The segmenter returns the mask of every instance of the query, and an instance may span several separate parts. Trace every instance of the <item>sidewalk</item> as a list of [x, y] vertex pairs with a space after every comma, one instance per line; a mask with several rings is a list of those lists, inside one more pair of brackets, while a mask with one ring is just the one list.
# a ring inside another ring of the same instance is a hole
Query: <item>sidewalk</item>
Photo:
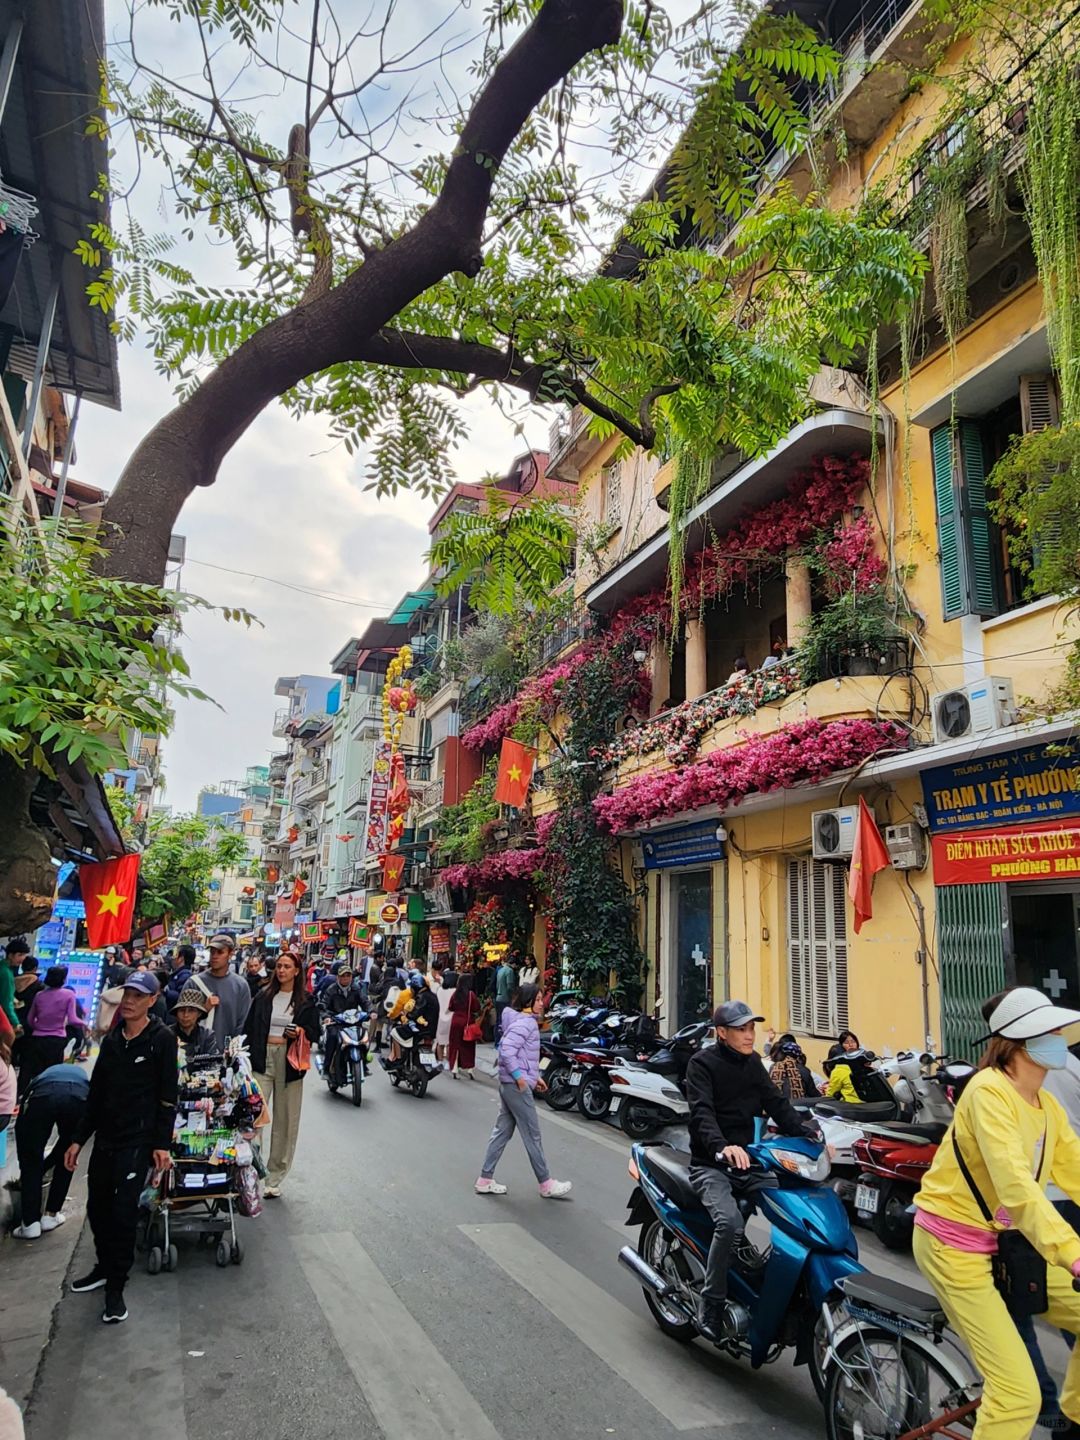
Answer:
[[[23, 1409], [31, 1395], [38, 1368], [52, 1335], [55, 1314], [84, 1224], [86, 1207], [85, 1162], [75, 1175], [65, 1207], [67, 1223], [36, 1241], [18, 1241], [6, 1232], [0, 1235], [0, 1337], [0, 1373], [5, 1388]], [[9, 1164], [2, 1179], [9, 1179], [17, 1172], [17, 1164]]]

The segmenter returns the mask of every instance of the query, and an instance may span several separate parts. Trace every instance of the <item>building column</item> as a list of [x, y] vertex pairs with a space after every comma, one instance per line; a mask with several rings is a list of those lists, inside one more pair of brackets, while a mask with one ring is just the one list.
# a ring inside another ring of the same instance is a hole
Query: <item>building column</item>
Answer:
[[685, 654], [686, 700], [696, 699], [708, 691], [707, 671], [707, 652], [705, 624], [701, 618], [687, 619], [685, 631]]
[[812, 615], [811, 580], [809, 568], [805, 560], [795, 552], [789, 552], [786, 559], [785, 570], [786, 625], [787, 631], [786, 639], [789, 645], [797, 646], [805, 636], [805, 631]]
[[670, 652], [667, 640], [661, 635], [653, 643], [650, 656], [651, 686], [650, 716], [657, 714], [670, 698]]

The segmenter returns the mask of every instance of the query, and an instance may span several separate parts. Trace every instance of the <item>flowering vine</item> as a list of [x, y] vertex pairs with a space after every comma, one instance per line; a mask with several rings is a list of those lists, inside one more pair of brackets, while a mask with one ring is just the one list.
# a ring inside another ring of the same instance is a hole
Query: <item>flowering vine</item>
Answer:
[[592, 805], [602, 826], [613, 833], [638, 828], [656, 820], [711, 805], [726, 807], [737, 804], [748, 795], [817, 782], [860, 763], [883, 750], [906, 748], [911, 741], [908, 730], [897, 723], [855, 719], [827, 722], [808, 718], [767, 736], [747, 738], [743, 744], [716, 751], [697, 763], [676, 771], [639, 776], [610, 795], [597, 796]]
[[446, 867], [439, 873], [439, 881], [453, 888], [472, 888], [483, 891], [492, 889], [507, 881], [533, 881], [542, 876], [549, 859], [547, 850], [542, 846], [496, 852], [475, 863], [461, 863]]
[[884, 583], [887, 569], [884, 559], [877, 553], [875, 527], [869, 515], [865, 512], [848, 525], [837, 522], [830, 537], [819, 550], [816, 568], [821, 572], [830, 596], [868, 594]]

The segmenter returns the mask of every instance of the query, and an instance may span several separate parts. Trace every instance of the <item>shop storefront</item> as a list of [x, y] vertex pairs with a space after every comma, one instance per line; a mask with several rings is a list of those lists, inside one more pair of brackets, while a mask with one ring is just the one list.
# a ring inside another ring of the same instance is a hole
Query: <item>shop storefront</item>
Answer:
[[1006, 984], [1034, 985], [1065, 1005], [1080, 1005], [1080, 745], [1032, 745], [925, 771], [922, 778], [931, 842], [936, 893], [944, 1039], [948, 1053], [968, 1053], [983, 1028], [978, 1004]]
[[657, 941], [657, 993], [661, 1001], [664, 1029], [672, 1031], [708, 1017], [726, 990], [725, 852], [723, 843], [717, 839], [717, 821], [711, 820], [650, 832], [641, 837], [642, 858], [658, 908]]

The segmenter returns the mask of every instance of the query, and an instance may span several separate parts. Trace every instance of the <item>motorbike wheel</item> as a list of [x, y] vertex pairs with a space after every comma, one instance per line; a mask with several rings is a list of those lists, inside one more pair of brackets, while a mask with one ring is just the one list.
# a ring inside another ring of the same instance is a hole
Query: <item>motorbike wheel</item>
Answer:
[[544, 1096], [546, 1103], [555, 1111], [566, 1111], [572, 1109], [576, 1102], [575, 1090], [570, 1083], [570, 1068], [564, 1064], [548, 1070], [544, 1077], [548, 1088]]
[[611, 1090], [607, 1080], [597, 1077], [587, 1076], [578, 1089], [576, 1101], [580, 1113], [590, 1120], [598, 1120], [607, 1116], [611, 1103]]
[[418, 1098], [422, 1098], [425, 1096], [428, 1084], [428, 1078], [426, 1074], [421, 1071], [413, 1076], [410, 1082], [410, 1086], [414, 1095]]
[[890, 1186], [881, 1193], [878, 1209], [872, 1218], [872, 1228], [875, 1234], [888, 1249], [903, 1252], [911, 1249], [914, 1225], [914, 1218], [908, 1212], [913, 1196], [897, 1186]]
[[[638, 1246], [638, 1254], [668, 1279], [685, 1284], [685, 1277], [679, 1273], [670, 1255], [668, 1235], [660, 1221], [654, 1218], [643, 1225]], [[699, 1334], [696, 1325], [685, 1318], [680, 1311], [668, 1305], [650, 1289], [642, 1287], [646, 1303], [656, 1322], [665, 1335], [681, 1343], [691, 1342]]]
[[339, 1087], [334, 1079], [328, 1074], [326, 1078], [328, 1088], [330, 1095], [335, 1095]]
[[[819, 1399], [824, 1402], [828, 1378], [826, 1368], [830, 1342], [830, 1334], [823, 1315], [819, 1312], [816, 1317], [810, 1352], [807, 1363], [811, 1379]], [[844, 1299], [838, 1295], [828, 1300], [829, 1310], [835, 1325], [841, 1317], [844, 1307]]]
[[652, 1139], [660, 1132], [662, 1125], [647, 1105], [629, 1102], [620, 1111], [619, 1120], [621, 1128], [628, 1137], [637, 1142], [645, 1142]]
[[352, 1102], [355, 1107], [359, 1107], [362, 1103], [362, 1087], [363, 1083], [362, 1068], [361, 1064], [354, 1064], [353, 1068], [351, 1089], [352, 1095]]

